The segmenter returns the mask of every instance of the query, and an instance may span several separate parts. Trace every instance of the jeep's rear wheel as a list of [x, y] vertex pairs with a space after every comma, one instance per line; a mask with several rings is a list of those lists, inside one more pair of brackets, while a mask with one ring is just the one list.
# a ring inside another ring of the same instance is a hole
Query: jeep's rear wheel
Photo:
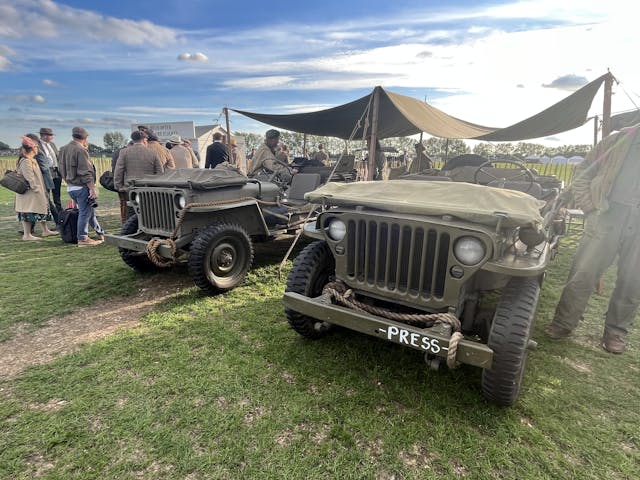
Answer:
[[212, 295], [230, 290], [242, 283], [252, 264], [253, 258], [253, 248], [250, 238], [244, 229], [236, 224], [227, 224], [223, 223], [209, 227], [199, 233], [192, 243], [188, 263], [188, 270], [196, 285], [206, 292]]
[[[119, 247], [119, 253], [124, 263], [133, 269], [139, 272], [148, 272], [156, 270], [158, 268], [149, 258], [145, 252], [139, 252]], [[137, 215], [131, 215], [121, 227], [120, 235], [131, 235], [138, 232], [138, 219]]]
[[[315, 241], [304, 248], [297, 257], [289, 274], [286, 288], [286, 292], [294, 292], [312, 298], [321, 295], [324, 286], [335, 278], [335, 260], [325, 241]], [[311, 339], [317, 339], [323, 337], [330, 329], [331, 325], [309, 317], [287, 308], [285, 310], [288, 322], [295, 331], [302, 336]]]
[[482, 377], [482, 391], [485, 398], [494, 403], [504, 406], [509, 406], [514, 404], [519, 394], [528, 353], [528, 346], [540, 291], [540, 285], [537, 278], [521, 278], [511, 279], [505, 288], [495, 312], [488, 339], [488, 346], [494, 351], [492, 368], [483, 370]]

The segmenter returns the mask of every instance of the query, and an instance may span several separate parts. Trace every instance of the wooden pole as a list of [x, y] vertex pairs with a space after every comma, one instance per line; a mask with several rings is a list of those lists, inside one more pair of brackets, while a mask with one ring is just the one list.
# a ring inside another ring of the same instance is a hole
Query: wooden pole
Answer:
[[227, 150], [229, 158], [229, 163], [231, 164], [235, 164], [232, 154], [231, 141], [230, 125], [228, 108], [224, 107], [223, 111], [225, 116], [226, 127], [226, 131], [227, 133], [226, 138]]
[[602, 137], [603, 139], [611, 133], [611, 105], [612, 93], [613, 75], [609, 72], [605, 79], [603, 109], [603, 118]]
[[305, 132], [303, 135], [303, 143], [302, 156], [304, 157], [308, 157], [307, 152], [307, 135]]
[[372, 116], [371, 131], [369, 149], [368, 170], [366, 179], [369, 181], [373, 180], [376, 167], [376, 150], [378, 125], [379, 105], [380, 87], [375, 87], [373, 94], [373, 101]]
[[597, 114], [594, 118], [594, 132], [593, 145], [594, 147], [597, 145], [598, 141], [598, 131], [599, 121], [599, 117]]

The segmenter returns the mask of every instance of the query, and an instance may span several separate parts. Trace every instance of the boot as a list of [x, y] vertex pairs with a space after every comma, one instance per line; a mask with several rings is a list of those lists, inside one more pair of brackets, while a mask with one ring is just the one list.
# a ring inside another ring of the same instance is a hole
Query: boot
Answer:
[[42, 238], [38, 237], [37, 237], [31, 234], [32, 229], [31, 231], [32, 226], [30, 222], [26, 221], [22, 221], [23, 227], [23, 233], [22, 240], [26, 241], [30, 241], [39, 240]]

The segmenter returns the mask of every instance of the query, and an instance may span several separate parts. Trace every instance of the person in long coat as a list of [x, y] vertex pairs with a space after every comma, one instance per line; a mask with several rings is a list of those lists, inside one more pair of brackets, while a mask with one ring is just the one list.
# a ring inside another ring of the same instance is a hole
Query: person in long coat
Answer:
[[47, 226], [46, 221], [51, 219], [46, 187], [39, 165], [35, 158], [38, 151], [38, 143], [26, 136], [22, 138], [22, 144], [17, 165], [17, 170], [28, 181], [30, 188], [23, 194], [16, 194], [15, 203], [15, 210], [18, 216], [18, 220], [22, 222], [23, 228], [23, 235], [22, 239], [26, 241], [39, 240], [40, 238], [33, 235], [31, 232], [36, 223], [40, 223], [42, 227], [42, 237], [56, 235], [56, 232], [51, 231]]

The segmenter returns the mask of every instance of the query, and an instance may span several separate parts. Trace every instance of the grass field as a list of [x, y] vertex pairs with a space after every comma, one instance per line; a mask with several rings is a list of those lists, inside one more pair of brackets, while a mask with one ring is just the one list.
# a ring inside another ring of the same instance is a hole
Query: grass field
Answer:
[[[607, 298], [595, 296], [575, 337], [554, 344], [540, 334], [552, 317], [578, 237], [566, 238], [545, 282], [534, 329], [540, 347], [530, 355], [522, 396], [514, 408], [498, 408], [483, 401], [479, 389], [480, 370], [469, 368], [430, 372], [417, 352], [344, 330], [318, 342], [305, 341], [287, 327], [281, 301], [285, 280], [278, 277], [278, 264], [288, 245], [284, 241], [260, 258], [243, 286], [222, 296], [205, 297], [194, 286], [177, 294], [146, 315], [139, 326], [98, 341], [44, 366], [32, 368], [17, 378], [0, 380], [0, 478], [101, 479], [301, 479], [426, 479], [447, 478], [496, 479], [640, 479], [640, 352], [634, 332], [628, 353], [620, 357], [607, 354], [598, 347]], [[37, 328], [49, 318], [93, 303], [97, 299], [132, 294], [136, 289], [136, 276], [120, 261], [115, 248], [76, 249], [54, 238], [32, 243], [20, 242], [10, 192], [0, 188], [0, 295], [0, 337], [10, 338], [14, 324], [25, 321]], [[118, 226], [115, 196], [102, 191], [100, 211], [108, 231]], [[605, 278], [610, 290], [613, 276]]]

